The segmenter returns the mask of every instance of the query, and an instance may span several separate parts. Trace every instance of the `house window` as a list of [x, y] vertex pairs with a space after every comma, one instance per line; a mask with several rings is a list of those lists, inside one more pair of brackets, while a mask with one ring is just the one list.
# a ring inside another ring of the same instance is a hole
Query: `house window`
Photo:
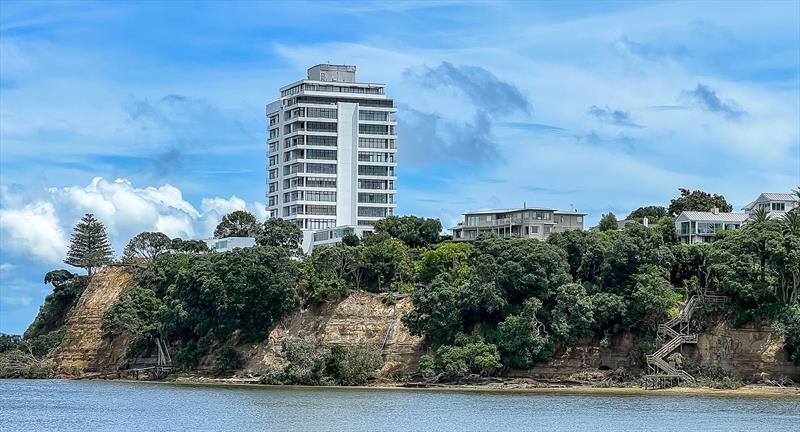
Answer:
[[771, 205], [772, 211], [785, 211], [785, 203], [774, 203], [774, 201]]
[[547, 225], [549, 226], [544, 226], [544, 234], [546, 235], [551, 233], [551, 226]]
[[538, 234], [539, 230], [539, 226], [535, 226], [537, 225], [531, 227], [531, 232], [534, 234]]

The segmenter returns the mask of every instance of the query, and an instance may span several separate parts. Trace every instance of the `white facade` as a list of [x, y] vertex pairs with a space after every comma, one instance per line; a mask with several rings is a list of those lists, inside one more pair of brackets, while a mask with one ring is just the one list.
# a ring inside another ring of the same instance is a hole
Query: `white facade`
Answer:
[[785, 193], [762, 193], [752, 202], [742, 208], [748, 215], [753, 216], [757, 210], [765, 210], [769, 218], [780, 218], [788, 212], [797, 207], [797, 197], [791, 194]]
[[333, 228], [313, 232], [312, 244], [309, 253], [314, 247], [339, 243], [340, 243], [345, 235], [352, 234], [362, 238], [365, 233], [373, 233], [373, 226], [338, 226]]
[[295, 223], [304, 233], [303, 250], [310, 251], [314, 231], [330, 229], [336, 227], [372, 226], [376, 220], [394, 214], [396, 189], [396, 126], [394, 101], [384, 95], [384, 84], [356, 83], [356, 66], [322, 64], [310, 68], [306, 79], [282, 87], [280, 99], [267, 105], [268, 131], [267, 210], [270, 217], [279, 217]]
[[574, 230], [583, 230], [584, 217], [588, 214], [575, 211], [560, 211], [548, 208], [534, 208], [525, 207], [513, 209], [487, 210], [464, 213], [464, 220], [451, 229], [453, 241], [465, 241], [474, 240], [483, 233], [494, 233], [504, 238], [517, 237], [530, 238], [545, 240], [553, 233]]
[[749, 218], [749, 215], [745, 213], [722, 213], [715, 209], [710, 212], [688, 211], [683, 212], [676, 218], [675, 225], [677, 234], [681, 242], [690, 244], [712, 242], [715, 238], [717, 232], [724, 230], [739, 230], [746, 222]]
[[205, 239], [204, 241], [213, 252], [226, 252], [231, 251], [237, 248], [246, 248], [255, 246], [255, 238], [251, 237], [229, 237], [216, 239], [218, 238]]

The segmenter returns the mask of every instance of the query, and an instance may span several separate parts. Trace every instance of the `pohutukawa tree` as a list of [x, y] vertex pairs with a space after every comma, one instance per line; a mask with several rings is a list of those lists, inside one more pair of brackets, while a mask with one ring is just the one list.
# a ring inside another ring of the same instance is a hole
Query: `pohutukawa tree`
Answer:
[[151, 262], [155, 260], [160, 255], [169, 251], [172, 241], [168, 236], [160, 232], [143, 232], [134, 237], [128, 244], [124, 250], [123, 255], [126, 259], [131, 260], [138, 258]]
[[214, 230], [214, 238], [237, 237], [258, 237], [261, 232], [261, 226], [255, 216], [247, 211], [237, 210], [224, 216], [221, 221]]
[[113, 256], [113, 252], [108, 239], [105, 226], [90, 213], [87, 213], [75, 227], [67, 257], [64, 261], [67, 264], [77, 267], [86, 269], [90, 276], [98, 269], [107, 264], [111, 263]]

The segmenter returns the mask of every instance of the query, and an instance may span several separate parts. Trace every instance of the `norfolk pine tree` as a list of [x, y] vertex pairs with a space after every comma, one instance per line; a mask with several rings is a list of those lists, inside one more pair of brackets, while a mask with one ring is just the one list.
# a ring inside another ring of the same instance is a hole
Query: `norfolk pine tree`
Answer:
[[108, 264], [112, 261], [113, 253], [111, 246], [108, 240], [105, 227], [101, 222], [94, 218], [93, 214], [87, 213], [75, 227], [67, 257], [64, 261], [67, 264], [81, 268], [85, 268], [90, 276], [98, 269], [104, 265]]

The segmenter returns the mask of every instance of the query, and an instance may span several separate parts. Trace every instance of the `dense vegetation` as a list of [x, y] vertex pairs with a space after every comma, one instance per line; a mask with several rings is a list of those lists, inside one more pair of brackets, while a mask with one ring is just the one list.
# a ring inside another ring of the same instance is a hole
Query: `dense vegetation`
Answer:
[[[107, 337], [126, 332], [133, 340], [131, 356], [152, 345], [151, 339], [163, 338], [176, 350], [172, 358], [187, 369], [210, 363], [220, 372], [238, 368], [243, 360], [234, 347], [241, 342], [262, 341], [276, 322], [301, 305], [344, 297], [350, 290], [409, 293], [415, 309], [402, 320], [413, 334], [423, 336], [429, 352], [421, 361], [420, 372], [429, 379], [493, 374], [505, 368], [528, 368], [549, 358], [557, 348], [592, 337], [606, 347], [611, 335], [627, 332], [638, 333], [644, 341], [654, 335], [656, 326], [677, 312], [680, 303], [695, 293], [718, 290], [733, 299], [724, 311], [739, 325], [751, 322], [770, 324], [785, 338], [788, 355], [800, 365], [800, 218], [795, 210], [782, 220], [757, 217], [741, 230], [719, 232], [714, 243], [694, 245], [678, 244], [671, 213], [678, 210], [705, 210], [710, 206], [724, 207], [724, 197], [699, 191], [682, 191], [669, 207], [645, 206], [632, 212], [624, 229], [618, 229], [615, 216], [605, 215], [599, 229], [552, 234], [547, 241], [483, 235], [473, 242], [455, 242], [440, 238], [441, 224], [433, 219], [391, 216], [376, 224], [376, 233], [362, 237], [347, 236], [342, 243], [317, 248], [307, 257], [299, 252], [301, 233], [293, 224], [276, 218], [257, 225], [246, 213], [225, 218], [216, 231], [220, 235], [253, 234], [258, 246], [210, 255], [204, 245], [169, 239], [158, 233], [141, 233], [126, 248], [125, 259], [136, 261], [135, 284], [103, 317], [103, 329]], [[286, 364], [270, 373], [266, 382], [362, 384], [380, 365], [380, 353], [369, 347], [326, 347], [313, 340], [290, 338], [285, 341]], [[86, 280], [63, 271], [47, 275], [56, 288], [32, 326], [39, 335], [56, 329]], [[647, 216], [649, 227], [636, 222]]]

